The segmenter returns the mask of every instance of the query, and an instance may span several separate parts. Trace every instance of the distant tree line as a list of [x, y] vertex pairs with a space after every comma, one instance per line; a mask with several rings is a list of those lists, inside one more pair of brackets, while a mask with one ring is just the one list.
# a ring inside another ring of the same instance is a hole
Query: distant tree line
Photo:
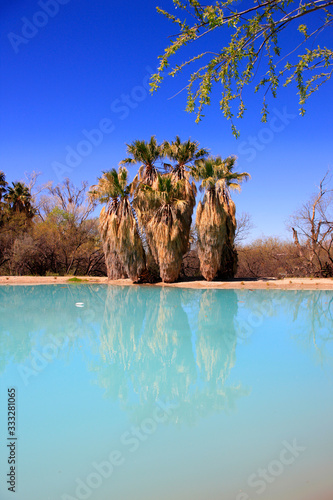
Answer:
[[49, 274], [62, 275], [67, 274], [90, 275], [105, 275], [106, 269], [98, 228], [98, 219], [89, 217], [95, 207], [86, 200], [87, 183], [83, 183], [80, 188], [75, 187], [68, 179], [61, 184], [55, 186], [49, 183], [37, 190], [35, 196], [32, 192], [37, 178], [35, 174], [31, 180], [30, 186], [23, 182], [13, 182], [11, 186], [7, 183], [5, 173], [0, 170], [0, 275], [45, 275]]

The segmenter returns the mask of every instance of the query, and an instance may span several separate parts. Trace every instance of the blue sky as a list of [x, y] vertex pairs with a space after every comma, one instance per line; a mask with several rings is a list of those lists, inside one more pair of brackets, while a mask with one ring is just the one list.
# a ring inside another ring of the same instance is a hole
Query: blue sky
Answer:
[[[218, 108], [218, 92], [213, 92], [215, 97], [202, 122], [196, 124], [194, 115], [185, 113], [186, 97], [184, 92], [171, 99], [184, 85], [184, 79], [168, 78], [160, 90], [152, 96], [147, 92], [149, 75], [156, 69], [157, 61], [174, 29], [168, 21], [155, 11], [156, 4], [167, 9], [172, 5], [171, 0], [122, 1], [90, 0], [4, 0], [1, 7], [1, 68], [0, 97], [1, 114], [0, 131], [1, 136], [0, 169], [6, 172], [8, 182], [24, 179], [24, 172], [41, 171], [40, 183], [50, 180], [58, 182], [67, 176], [77, 185], [84, 179], [93, 184], [102, 171], [114, 167], [126, 156], [126, 143], [156, 135], [158, 141], [171, 140], [178, 134], [184, 141], [190, 137], [215, 154], [238, 156], [237, 170], [250, 172], [252, 178], [234, 198], [238, 214], [245, 211], [251, 214], [255, 226], [250, 239], [262, 236], [288, 236], [284, 223], [313, 192], [327, 169], [332, 166], [332, 82], [328, 83], [308, 101], [306, 116], [300, 118], [295, 88], [280, 89], [277, 100], [272, 100], [267, 125], [260, 122], [260, 98], [254, 95], [252, 89], [247, 91], [247, 114], [237, 124], [242, 136], [237, 140], [232, 136], [229, 125]], [[332, 30], [325, 34], [326, 46], [332, 39]], [[136, 170], [130, 166], [131, 177]], [[288, 40], [282, 49], [288, 50]]]

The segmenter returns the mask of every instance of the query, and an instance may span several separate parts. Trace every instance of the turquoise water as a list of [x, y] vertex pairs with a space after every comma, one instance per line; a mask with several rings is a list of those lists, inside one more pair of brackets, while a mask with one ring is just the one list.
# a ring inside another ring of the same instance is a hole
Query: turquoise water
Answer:
[[[333, 500], [333, 291], [200, 290], [153, 287], [111, 287], [96, 285], [0, 287], [0, 385], [0, 498], [22, 500], [156, 500]], [[8, 457], [7, 394], [8, 388], [16, 388], [15, 494], [7, 489]]]

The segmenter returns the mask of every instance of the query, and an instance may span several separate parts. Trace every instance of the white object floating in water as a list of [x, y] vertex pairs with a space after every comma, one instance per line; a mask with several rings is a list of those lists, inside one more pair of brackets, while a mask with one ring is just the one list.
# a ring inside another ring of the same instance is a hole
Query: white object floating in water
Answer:
[[78, 302], [74, 305], [77, 307], [84, 307], [84, 303], [80, 302]]

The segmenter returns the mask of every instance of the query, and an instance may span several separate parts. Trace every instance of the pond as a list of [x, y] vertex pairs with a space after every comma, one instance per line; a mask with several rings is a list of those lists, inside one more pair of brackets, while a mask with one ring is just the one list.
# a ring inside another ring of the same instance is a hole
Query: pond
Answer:
[[1, 387], [0, 410], [0, 498], [24, 500], [250, 500], [331, 500], [333, 496], [333, 291], [204, 290], [143, 286], [72, 285], [0, 286], [0, 367]]

